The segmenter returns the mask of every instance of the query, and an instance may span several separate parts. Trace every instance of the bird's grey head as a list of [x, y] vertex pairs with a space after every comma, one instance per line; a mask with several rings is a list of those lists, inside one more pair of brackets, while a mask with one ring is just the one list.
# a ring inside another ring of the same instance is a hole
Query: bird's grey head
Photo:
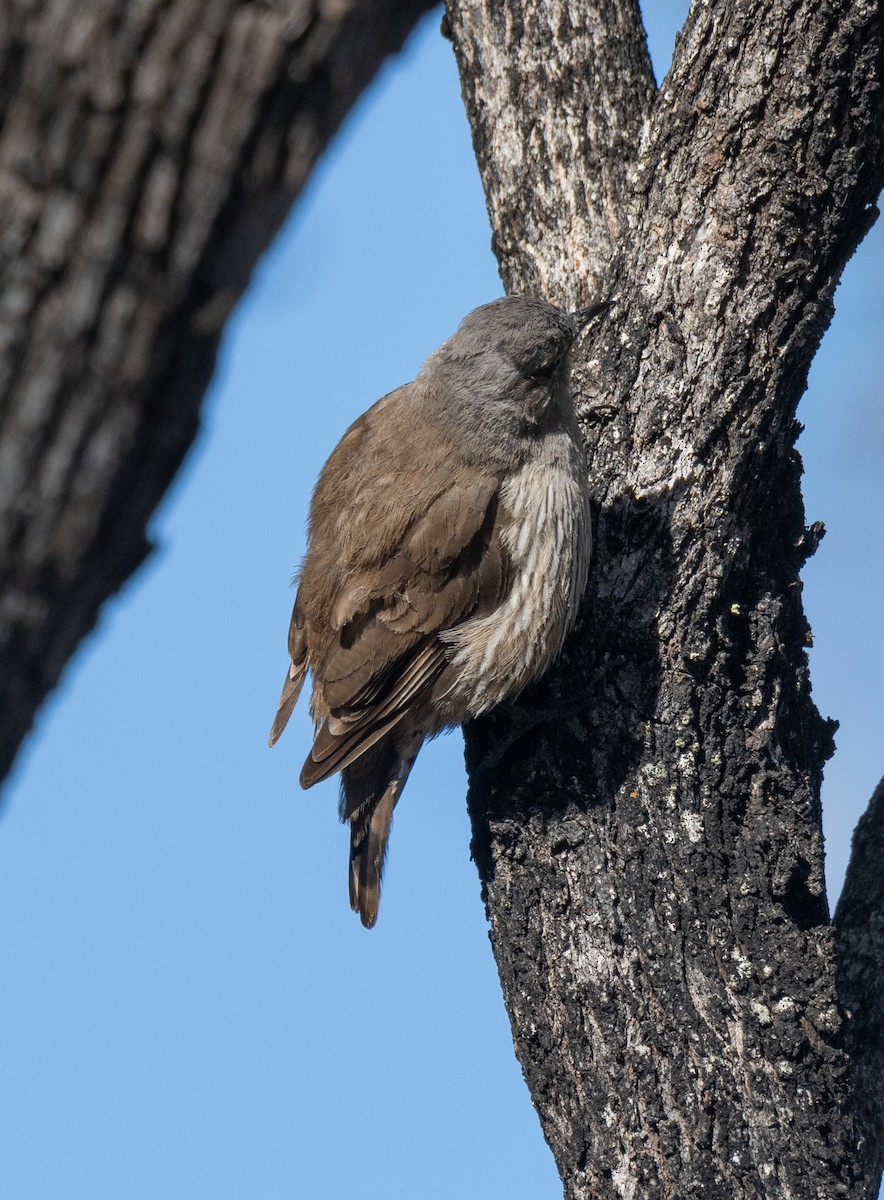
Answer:
[[424, 371], [444, 380], [448, 394], [456, 394], [464, 405], [481, 412], [484, 425], [487, 421], [514, 422], [525, 428], [540, 425], [548, 414], [567, 402], [568, 352], [584, 324], [601, 306], [572, 314], [540, 300], [512, 295], [479, 307], [465, 317], [456, 333], [427, 360]]

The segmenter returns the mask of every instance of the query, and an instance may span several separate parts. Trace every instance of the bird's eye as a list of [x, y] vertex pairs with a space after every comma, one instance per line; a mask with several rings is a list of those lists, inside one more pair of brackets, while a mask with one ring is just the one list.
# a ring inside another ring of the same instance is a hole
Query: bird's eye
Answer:
[[560, 364], [560, 359], [555, 359], [547, 363], [539, 366], [533, 369], [529, 374], [529, 378], [539, 383], [545, 383], [550, 381]]

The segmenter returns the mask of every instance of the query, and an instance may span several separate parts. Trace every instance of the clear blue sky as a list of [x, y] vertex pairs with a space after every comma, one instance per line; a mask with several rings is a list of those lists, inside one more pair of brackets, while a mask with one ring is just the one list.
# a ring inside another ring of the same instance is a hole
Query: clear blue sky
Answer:
[[[0, 833], [0, 1155], [4, 1194], [19, 1200], [337, 1200], [450, 1200], [451, 1196], [544, 1200], [562, 1193], [513, 1054], [469, 849], [460, 735], [440, 739], [423, 751], [398, 812], [379, 925], [367, 934], [348, 908], [345, 832], [337, 822], [334, 783], [301, 794], [296, 778], [309, 742], [304, 710], [272, 753], [265, 742], [284, 671], [291, 574], [302, 553], [305, 513], [316, 472], [348, 423], [380, 395], [408, 379], [465, 312], [501, 293], [451, 52], [432, 16], [364, 99], [260, 269], [226, 336], [199, 446], [152, 528], [160, 550], [108, 610], [44, 711], [9, 788]], [[832, 897], [840, 889], [851, 829], [884, 766], [881, 731], [884, 686], [881, 465], [884, 454], [884, 412], [881, 405], [884, 236], [876, 229], [850, 267], [802, 409], [808, 519], [824, 519], [830, 533], [805, 572], [806, 603], [817, 640], [812, 659], [815, 698], [823, 712], [843, 721], [824, 793]], [[658, 70], [665, 68], [684, 5], [656, 4], [650, 38]]]

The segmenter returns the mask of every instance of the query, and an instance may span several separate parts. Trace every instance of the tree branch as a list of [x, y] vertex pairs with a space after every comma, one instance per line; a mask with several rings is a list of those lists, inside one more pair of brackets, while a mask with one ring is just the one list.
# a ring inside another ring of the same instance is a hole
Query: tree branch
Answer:
[[[497, 256], [507, 290], [544, 295], [568, 307], [596, 297], [610, 274], [610, 262], [633, 222], [633, 174], [642, 134], [654, 96], [654, 80], [636, 0], [595, 0], [583, 5], [550, 4], [537, 0], [511, 6], [488, 2], [448, 5], [448, 14], [479, 166], [483, 177]], [[570, 259], [563, 259], [560, 235], [567, 222]]]
[[868, 1200], [877, 1197], [884, 1166], [884, 977], [884, 788], [882, 778], [854, 832], [850, 862], [835, 916], [839, 962], [838, 981], [839, 997], [848, 1015], [846, 1043], [851, 1063], [855, 1114], [860, 1137], [860, 1151], [868, 1182]]
[[[849, 1111], [834, 954], [823, 883], [819, 782], [832, 737], [810, 701], [799, 570], [819, 536], [804, 526], [794, 414], [844, 263], [869, 225], [882, 176], [881, 34], [876, 4], [823, 7], [807, 0], [790, 4], [695, 5], [641, 145], [627, 237], [615, 264], [617, 308], [585, 352], [575, 379], [587, 420], [613, 401], [614, 419], [587, 423], [590, 470], [598, 505], [597, 550], [582, 624], [557, 673], [525, 700], [539, 711], [572, 713], [519, 740], [497, 766], [488, 765], [510, 719], [503, 712], [467, 730], [474, 842], [516, 1046], [569, 1197], [857, 1196], [863, 1188]], [[610, 226], [597, 207], [571, 211], [604, 148], [597, 143], [570, 162], [575, 181], [557, 208], [543, 189], [523, 188], [516, 237], [498, 241], [506, 284], [521, 291], [556, 280], [554, 297], [586, 294], [584, 238], [610, 244]], [[489, 61], [481, 87], [519, 105], [521, 129], [553, 84], [533, 50], [512, 39], [504, 79], [491, 78]], [[482, 114], [468, 104], [484, 154], [501, 156], [483, 170], [494, 220], [506, 213], [512, 176], [511, 141], [487, 139]], [[538, 227], [544, 236], [544, 270], [520, 233]], [[620, 48], [611, 40], [599, 78], [615, 76]], [[548, 28], [559, 29], [567, 3], [546, 3]], [[553, 169], [545, 160], [532, 163], [532, 179]]]
[[174, 0], [160, 4], [107, 3], [6, 5], [0, 37], [0, 346], [0, 657], [0, 778], [6, 773], [39, 705], [100, 609], [150, 551], [144, 528], [197, 433], [200, 403], [213, 369], [221, 329], [252, 270], [344, 116], [388, 54], [396, 50], [432, 0], [355, 0], [341, 5], [307, 1], [282, 6], [267, 0]]

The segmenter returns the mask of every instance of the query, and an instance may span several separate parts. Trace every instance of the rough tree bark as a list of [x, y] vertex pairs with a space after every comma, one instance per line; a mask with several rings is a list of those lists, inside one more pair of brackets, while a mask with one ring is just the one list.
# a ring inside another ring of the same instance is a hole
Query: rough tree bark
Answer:
[[860, 1150], [868, 1178], [872, 1181], [880, 1180], [884, 1166], [884, 989], [880, 986], [884, 956], [884, 783], [882, 778], [855, 832], [850, 864], [835, 915], [839, 957], [838, 993], [849, 1018], [846, 1042], [853, 1066], [858, 1126], [862, 1139]]
[[[881, 1170], [881, 1013], [880, 795], [861, 830], [839, 917], [840, 972], [823, 886], [818, 784], [832, 738], [810, 700], [798, 571], [820, 536], [804, 527], [793, 414], [843, 266], [872, 220], [882, 177], [881, 23], [873, 0], [708, 0], [693, 7], [664, 87], [655, 88], [636, 4], [630, 0], [460, 0], [448, 13], [505, 286], [574, 306], [610, 292], [617, 307], [575, 366], [597, 504], [597, 549], [584, 618], [560, 666], [516, 711], [501, 712], [467, 731], [474, 840], [515, 1044], [569, 1197], [871, 1197]], [[192, 439], [222, 324], [251, 269], [350, 103], [426, 5], [422, 0], [287, 3], [270, 0], [6, 0], [0, 31], [0, 645], [0, 771], [6, 769], [40, 702], [100, 607], [147, 553], [144, 526]]]
[[[880, 1103], [873, 1103], [881, 1025], [871, 1020], [845, 1050], [845, 1014], [836, 988], [836, 947], [824, 890], [819, 785], [832, 734], [811, 703], [799, 571], [822, 532], [805, 528], [794, 415], [842, 268], [877, 214], [873, 204], [882, 184], [882, 32], [876, 2], [713, 0], [693, 4], [665, 83], [655, 88], [635, 0], [529, 0], [520, 6], [462, 0], [448, 14], [506, 290], [538, 293], [569, 307], [611, 294], [616, 308], [579, 357], [575, 379], [597, 505], [596, 555], [583, 618], [558, 670], [515, 713], [502, 711], [466, 731], [473, 841], [516, 1048], [569, 1198], [872, 1197], [880, 1174]], [[867, 939], [865, 971], [842, 967], [853, 1013], [865, 1006], [882, 961], [880, 937]], [[849, 957], [864, 916], [856, 910], [841, 951]]]
[[314, 165], [356, 98], [433, 0], [0, 0], [0, 665], [0, 779], [6, 774], [39, 706], [108, 596], [118, 589], [150, 550], [144, 528], [197, 433], [200, 403], [211, 374], [223, 323]]

